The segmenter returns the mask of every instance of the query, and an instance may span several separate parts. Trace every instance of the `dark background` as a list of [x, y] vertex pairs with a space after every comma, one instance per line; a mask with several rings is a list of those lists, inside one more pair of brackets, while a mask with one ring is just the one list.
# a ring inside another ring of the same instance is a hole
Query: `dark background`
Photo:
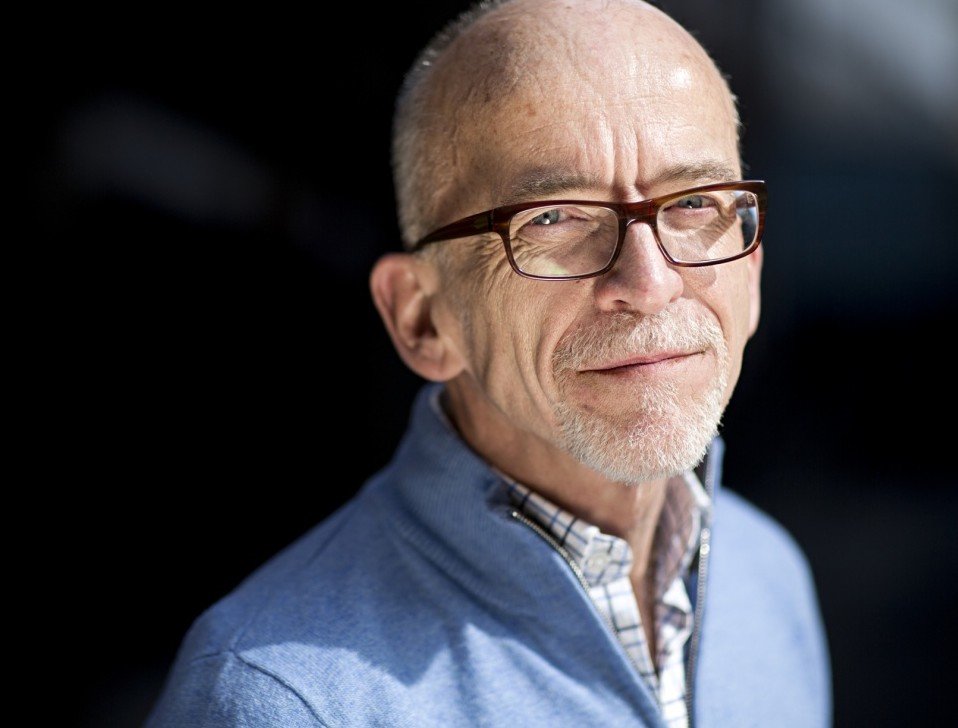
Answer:
[[[37, 275], [22, 305], [40, 324], [27, 328], [24, 432], [37, 451], [30, 455], [44, 533], [55, 534], [56, 562], [35, 573], [58, 611], [52, 644], [39, 648], [47, 679], [57, 679], [64, 724], [131, 726], [143, 721], [190, 622], [254, 568], [345, 500], [391, 456], [418, 383], [395, 356], [368, 298], [366, 278], [375, 256], [399, 247], [388, 158], [392, 100], [416, 50], [466, 3], [434, 1], [376, 11], [357, 5], [314, 20], [270, 8], [255, 16], [127, 18], [103, 14], [64, 18], [33, 47], [39, 70], [28, 100], [26, 206], [33, 233], [24, 248]], [[954, 619], [958, 613], [958, 496], [953, 461], [958, 187], [958, 24], [954, 7], [940, 2], [777, 0], [718, 3], [679, 0], [660, 3], [698, 36], [732, 80], [745, 126], [746, 176], [769, 180], [762, 326], [747, 351], [742, 380], [725, 419], [726, 482], [784, 523], [806, 550], [816, 576], [832, 654], [837, 725], [934, 724], [956, 680]]]

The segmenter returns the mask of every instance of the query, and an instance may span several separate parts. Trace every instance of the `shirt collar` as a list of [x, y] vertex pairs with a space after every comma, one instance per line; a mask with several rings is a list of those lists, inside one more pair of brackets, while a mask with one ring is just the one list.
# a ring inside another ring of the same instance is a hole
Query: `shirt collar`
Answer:
[[[589, 587], [605, 585], [630, 574], [634, 560], [632, 549], [624, 539], [605, 533], [595, 525], [577, 517], [525, 486], [500, 473], [511, 501], [518, 509], [549, 532], [580, 568]], [[704, 514], [710, 506], [709, 498], [694, 472], [689, 471], [670, 478], [667, 483], [665, 499], [653, 543], [653, 557], [657, 594], [664, 594], [677, 576], [687, 571], [697, 550]]]
[[[631, 572], [634, 559], [630, 545], [623, 539], [603, 532], [596, 526], [576, 517], [525, 486], [493, 468], [505, 484], [510, 501], [526, 515], [547, 530], [577, 563], [590, 586], [606, 584]], [[711, 500], [694, 469], [669, 478], [665, 499], [653, 543], [653, 556], [655, 567], [656, 593], [665, 594], [677, 575], [686, 573], [697, 551], [702, 525], [711, 510]], [[450, 430], [456, 431], [440, 402], [441, 386], [430, 391], [429, 407]]]

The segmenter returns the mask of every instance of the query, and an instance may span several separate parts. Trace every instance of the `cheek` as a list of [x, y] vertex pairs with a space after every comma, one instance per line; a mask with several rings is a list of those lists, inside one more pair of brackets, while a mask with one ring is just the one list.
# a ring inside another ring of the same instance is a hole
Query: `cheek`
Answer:
[[567, 328], [576, 296], [583, 287], [580, 282], [554, 283], [529, 280], [516, 275], [503, 257], [502, 264], [480, 270], [463, 287], [461, 320], [467, 369], [487, 397], [502, 411], [510, 414], [514, 421], [525, 422], [525, 429], [538, 430], [541, 425], [535, 425], [549, 413], [556, 394], [551, 362], [556, 343]]
[[457, 285], [451, 289], [448, 298], [460, 320], [463, 351], [467, 359], [467, 369], [482, 385], [483, 390], [489, 391], [508, 361], [517, 361], [521, 346], [534, 326], [535, 311], [533, 307], [521, 305], [522, 298], [515, 279], [521, 280], [513, 272], [500, 247], [485, 246], [477, 251], [472, 265], [465, 267], [457, 277]]
[[737, 380], [741, 367], [742, 354], [748, 335], [750, 307], [747, 268], [738, 261], [720, 266], [691, 269], [686, 273], [686, 286], [687, 294], [696, 299], [713, 313], [720, 325], [728, 351], [728, 386], [725, 394], [730, 395]]
[[440, 295], [442, 307], [451, 312], [454, 324], [446, 333], [456, 342], [464, 356], [471, 361], [467, 367], [473, 372], [475, 356], [488, 348], [489, 342], [497, 338], [497, 332], [491, 330], [498, 318], [493, 314], [502, 304], [503, 289], [502, 282], [506, 276], [508, 264], [503, 255], [501, 260], [495, 255], [496, 247], [487, 242], [477, 244], [469, 250], [460, 250], [445, 260], [442, 269], [443, 282]]
[[714, 307], [723, 330], [728, 348], [729, 366], [729, 377], [727, 395], [729, 396], [736, 383], [741, 370], [743, 352], [749, 336], [750, 306], [747, 271], [746, 266], [732, 263], [727, 275], [719, 277], [720, 285], [718, 300], [722, 302], [721, 306]]
[[526, 391], [526, 396], [537, 398], [541, 389], [551, 381], [551, 353], [556, 337], [556, 304], [548, 288], [551, 284], [521, 278], [512, 273], [510, 268], [510, 276], [500, 283], [495, 295], [489, 295], [477, 304], [485, 311], [485, 321], [476, 321], [486, 330], [474, 332], [474, 340], [483, 342], [483, 351], [477, 351], [477, 365], [485, 365], [478, 373], [484, 381], [485, 388], [501, 397], [515, 397], [519, 388]]

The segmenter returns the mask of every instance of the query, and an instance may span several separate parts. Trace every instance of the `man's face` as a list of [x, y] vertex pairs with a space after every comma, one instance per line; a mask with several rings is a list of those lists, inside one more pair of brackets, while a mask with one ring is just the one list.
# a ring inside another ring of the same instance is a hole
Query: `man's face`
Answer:
[[[737, 379], [744, 346], [757, 322], [759, 256], [706, 268], [675, 268], [664, 260], [647, 225], [631, 225], [615, 268], [604, 276], [578, 281], [539, 281], [522, 278], [511, 269], [497, 236], [447, 243], [452, 260], [439, 297], [449, 312], [445, 332], [464, 357], [466, 370], [449, 384], [474, 411], [490, 411], [519, 438], [538, 438], [617, 481], [639, 483], [692, 467], [702, 456]], [[455, 200], [443, 214], [443, 222], [510, 202], [563, 198], [634, 201], [724, 179], [740, 179], [734, 109], [723, 83], [703, 52], [675, 26], [630, 28], [628, 23], [578, 24], [557, 19], [539, 28], [552, 39], [527, 58], [520, 80], [507, 95], [475, 111], [459, 131], [462, 156]]]

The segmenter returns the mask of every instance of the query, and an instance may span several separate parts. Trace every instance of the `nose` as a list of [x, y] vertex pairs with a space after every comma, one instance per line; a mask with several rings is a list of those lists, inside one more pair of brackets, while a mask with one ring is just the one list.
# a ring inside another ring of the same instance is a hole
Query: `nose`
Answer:
[[596, 279], [595, 294], [600, 309], [611, 311], [633, 311], [644, 314], [656, 313], [681, 296], [684, 289], [684, 281], [679, 272], [667, 262], [658, 246], [652, 231], [647, 223], [633, 221], [628, 225], [620, 254], [612, 270]]

